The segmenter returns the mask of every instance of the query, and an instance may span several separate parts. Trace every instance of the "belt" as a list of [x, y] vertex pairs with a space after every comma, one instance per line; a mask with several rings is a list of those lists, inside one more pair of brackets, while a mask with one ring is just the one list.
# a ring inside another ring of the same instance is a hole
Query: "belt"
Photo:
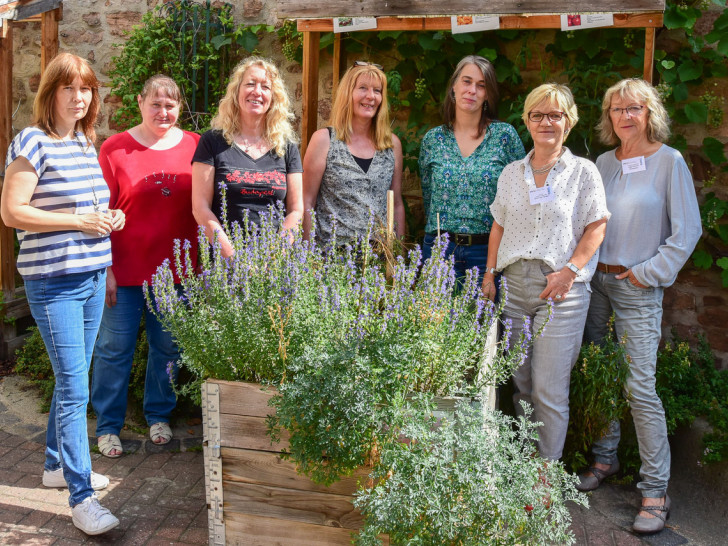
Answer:
[[489, 237], [489, 233], [477, 234], [464, 234], [445, 231], [443, 233], [447, 233], [449, 236], [449, 240], [459, 246], [466, 246], [488, 244]]
[[611, 273], [620, 274], [625, 272], [629, 269], [620, 265], [611, 265], [605, 264], [599, 261], [597, 265], [597, 270], [606, 273]]

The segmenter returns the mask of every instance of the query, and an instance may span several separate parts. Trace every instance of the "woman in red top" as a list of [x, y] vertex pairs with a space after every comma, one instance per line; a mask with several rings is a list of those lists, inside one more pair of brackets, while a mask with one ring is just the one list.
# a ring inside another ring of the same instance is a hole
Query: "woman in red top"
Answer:
[[[99, 159], [105, 179], [109, 186], [113, 207], [125, 211], [128, 229], [119, 237], [112, 236], [112, 266], [107, 270], [106, 303], [95, 349], [91, 400], [97, 416], [97, 435], [99, 450], [107, 457], [118, 457], [123, 453], [119, 435], [124, 422], [129, 379], [140, 321], [144, 313], [149, 347], [145, 384], [144, 411], [152, 440], [158, 444], [168, 443], [172, 436], [168, 418], [177, 403], [170, 379], [175, 376], [179, 351], [169, 332], [165, 332], [145, 303], [142, 286], [166, 259], [173, 260], [174, 239], [196, 241], [197, 225], [191, 212], [191, 160], [200, 137], [175, 126], [180, 112], [181, 94], [178, 85], [168, 77], [158, 74], [147, 81], [137, 99], [143, 121], [128, 131], [112, 136], [101, 147]], [[192, 244], [189, 252], [195, 253], [197, 244]]]

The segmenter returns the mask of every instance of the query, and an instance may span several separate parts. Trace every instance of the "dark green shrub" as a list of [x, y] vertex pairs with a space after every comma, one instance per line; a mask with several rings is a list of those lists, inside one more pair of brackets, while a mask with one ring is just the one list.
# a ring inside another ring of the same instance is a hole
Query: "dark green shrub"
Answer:
[[28, 330], [32, 333], [27, 339], [24, 345], [16, 351], [16, 363], [15, 372], [29, 379], [32, 384], [38, 388], [41, 398], [40, 411], [44, 413], [49, 411], [55, 383], [54, 373], [43, 340], [37, 327], [33, 326]]

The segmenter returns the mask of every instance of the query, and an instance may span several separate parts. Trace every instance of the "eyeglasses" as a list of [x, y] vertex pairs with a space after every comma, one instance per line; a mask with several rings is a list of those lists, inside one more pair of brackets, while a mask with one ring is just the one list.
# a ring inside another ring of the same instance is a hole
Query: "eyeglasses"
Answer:
[[637, 117], [641, 115], [645, 106], [643, 105], [632, 105], [625, 108], [610, 108], [610, 112], [616, 117], [620, 117], [624, 113], [628, 114], [631, 117]]
[[383, 66], [379, 64], [366, 61], [357, 60], [353, 62], [353, 67], [371, 66], [380, 70], [382, 70]]
[[528, 119], [533, 122], [540, 123], [546, 116], [552, 122], [557, 122], [561, 120], [564, 116], [564, 112], [556, 111], [546, 113], [538, 112], [528, 112]]

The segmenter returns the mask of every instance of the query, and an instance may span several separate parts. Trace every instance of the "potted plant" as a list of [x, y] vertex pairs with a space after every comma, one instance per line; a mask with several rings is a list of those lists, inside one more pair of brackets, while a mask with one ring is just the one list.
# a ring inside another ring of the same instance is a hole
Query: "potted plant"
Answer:
[[[461, 286], [456, 282], [451, 262], [443, 258], [444, 240], [433, 258], [422, 264], [419, 247], [395, 256], [376, 252], [374, 229], [358, 243], [323, 247], [295, 236], [293, 242], [277, 233], [275, 217], [281, 211], [273, 211], [260, 227], [233, 225], [228, 235], [236, 251], [231, 259], [222, 258], [218, 244], [210, 245], [201, 233], [199, 240], [201, 261], [199, 270], [190, 262], [188, 242], [175, 248], [176, 264], [162, 264], [152, 282], [161, 322], [172, 331], [183, 350], [182, 363], [202, 380], [250, 381], [276, 387], [263, 396], [275, 409], [260, 410], [260, 402], [223, 402], [223, 394], [231, 389], [230, 384], [219, 384], [220, 400], [212, 403], [223, 416], [232, 407], [256, 408], [252, 415], [236, 415], [237, 428], [220, 423], [209, 428], [247, 436], [249, 430], [260, 430], [264, 418], [271, 438], [280, 442], [278, 449], [315, 483], [331, 487], [369, 465], [370, 480], [361, 480], [359, 501], [369, 522], [377, 521], [365, 490], [379, 493], [389, 477], [404, 478], [391, 467], [392, 454], [419, 453], [424, 440], [414, 434], [413, 423], [426, 423], [433, 418], [433, 396], [480, 397], [485, 387], [501, 382], [520, 364], [529, 340], [510, 338], [507, 324], [504, 340], [487, 360], [488, 333], [494, 331], [500, 310], [481, 296], [475, 275], [470, 274]], [[354, 529], [362, 525], [362, 518], [345, 511], [310, 513], [310, 505], [295, 495], [296, 508], [284, 507], [279, 483], [277, 491], [246, 491], [240, 504], [249, 509], [240, 525], [247, 530], [267, 525], [250, 519], [284, 515], [290, 521]], [[430, 423], [434, 436], [465, 426], [498, 431], [497, 450], [512, 448], [516, 437], [503, 434], [505, 427], [490, 411], [480, 411], [478, 425], [473, 415], [443, 420], [441, 426]], [[551, 489], [550, 513], [574, 495], [572, 483], [549, 475], [563, 471], [559, 465], [547, 465], [529, 454], [532, 466], [546, 468]], [[223, 486], [225, 482], [225, 449], [239, 445], [234, 439], [208, 438], [208, 446], [221, 445]], [[180, 289], [173, 285], [172, 266], [182, 281]], [[257, 479], [248, 475], [234, 479], [249, 484]], [[519, 443], [519, 453], [530, 445], [530, 438]], [[347, 495], [353, 494], [352, 481], [345, 479]], [[255, 440], [253, 450], [262, 450], [260, 440]], [[507, 521], [496, 511], [490, 516], [503, 521]], [[565, 522], [559, 511], [558, 527]]]

